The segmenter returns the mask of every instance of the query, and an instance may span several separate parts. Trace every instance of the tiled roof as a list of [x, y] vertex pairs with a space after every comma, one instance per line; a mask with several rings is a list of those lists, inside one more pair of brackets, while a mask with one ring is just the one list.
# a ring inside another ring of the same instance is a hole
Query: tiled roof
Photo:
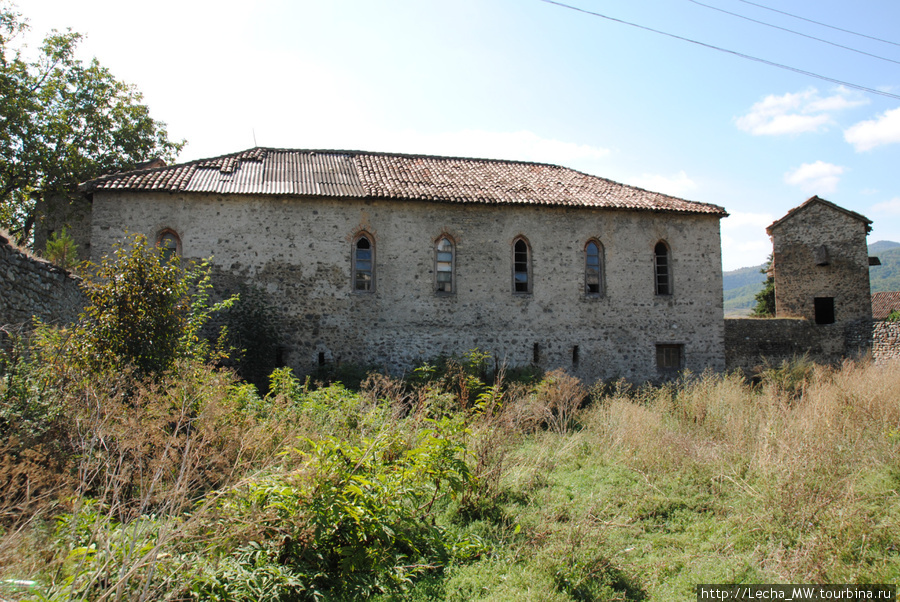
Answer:
[[767, 227], [766, 232], [771, 235], [772, 230], [805, 209], [814, 204], [820, 204], [842, 213], [865, 224], [867, 234], [871, 229], [872, 221], [859, 213], [845, 209], [831, 202], [817, 196], [813, 196], [799, 206], [789, 210], [787, 214]]
[[247, 151], [165, 167], [112, 174], [82, 184], [81, 189], [86, 192], [117, 190], [187, 192], [258, 195], [306, 195], [343, 197], [411, 199], [442, 202], [571, 206], [710, 214], [723, 217], [728, 214], [719, 206], [689, 201], [641, 189], [554, 165], [525, 162], [350, 151], [297, 150], [254, 148]]
[[893, 310], [900, 310], [900, 292], [879, 292], [871, 294], [872, 310], [873, 320], [885, 320]]

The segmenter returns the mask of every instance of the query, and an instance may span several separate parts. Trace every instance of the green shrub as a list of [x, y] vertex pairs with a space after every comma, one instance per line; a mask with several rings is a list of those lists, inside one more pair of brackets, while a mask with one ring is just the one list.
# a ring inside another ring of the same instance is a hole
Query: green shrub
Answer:
[[137, 235], [115, 247], [114, 255], [105, 259], [83, 283], [89, 302], [73, 337], [81, 360], [94, 369], [109, 369], [124, 365], [133, 367], [138, 377], [158, 374], [172, 367], [177, 359], [190, 357], [207, 360], [211, 357], [208, 343], [200, 337], [200, 331], [214, 312], [232, 306], [235, 297], [214, 305], [208, 304], [212, 287], [208, 260], [184, 270], [177, 256], [166, 258], [163, 250], [150, 246], [144, 237]]
[[[256, 480], [239, 489], [220, 504], [220, 515], [231, 524], [252, 525], [244, 536], [248, 541], [231, 552], [227, 544], [218, 552], [223, 555], [192, 587], [195, 595], [203, 598], [244, 586], [232, 581], [242, 571], [260, 568], [279, 593], [268, 599], [310, 599], [321, 595], [357, 599], [378, 593], [406, 590], [418, 575], [439, 571], [451, 562], [473, 558], [487, 550], [480, 541], [463, 538], [434, 522], [438, 510], [471, 483], [463, 445], [459, 443], [460, 425], [445, 419], [417, 432], [411, 443], [399, 432], [364, 440], [358, 445], [330, 437], [317, 441], [306, 440], [302, 448], [295, 450], [305, 460], [299, 471]], [[237, 596], [218, 599], [239, 600], [250, 594], [242, 591]]]

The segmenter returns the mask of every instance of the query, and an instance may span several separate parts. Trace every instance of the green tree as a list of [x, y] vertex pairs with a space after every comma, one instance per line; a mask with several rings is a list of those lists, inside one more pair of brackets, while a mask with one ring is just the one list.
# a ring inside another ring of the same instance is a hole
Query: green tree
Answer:
[[80, 263], [78, 257], [76, 244], [65, 228], [61, 234], [54, 233], [48, 241], [46, 246], [45, 257], [54, 264], [66, 270], [74, 270]]
[[[751, 314], [753, 317], [773, 317], [776, 315], [775, 298], [775, 285], [773, 276], [768, 276], [763, 287], [755, 296], [756, 304]], [[772, 257], [770, 254], [766, 266], [759, 271], [765, 274], [769, 273], [772, 263]]]
[[118, 80], [94, 58], [88, 65], [73, 56], [82, 36], [70, 30], [61, 33], [55, 30], [45, 37], [34, 60], [25, 60], [21, 38], [29, 23], [5, 0], [0, 0], [0, 222], [22, 245], [30, 240], [35, 224], [35, 205], [44, 197], [73, 195], [79, 183], [112, 171], [130, 169], [154, 156], [172, 161], [184, 143], [169, 140], [165, 124], [152, 119], [139, 91], [134, 87]]

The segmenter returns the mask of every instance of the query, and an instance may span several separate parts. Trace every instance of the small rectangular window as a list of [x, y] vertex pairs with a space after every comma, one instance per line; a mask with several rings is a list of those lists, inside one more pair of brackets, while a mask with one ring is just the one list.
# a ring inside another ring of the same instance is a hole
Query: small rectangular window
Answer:
[[683, 345], [679, 344], [656, 344], [657, 365], [659, 373], [664, 374], [674, 374], [681, 370], [683, 366]]
[[814, 297], [815, 321], [816, 324], [833, 324], [835, 321], [835, 306], [833, 297]]

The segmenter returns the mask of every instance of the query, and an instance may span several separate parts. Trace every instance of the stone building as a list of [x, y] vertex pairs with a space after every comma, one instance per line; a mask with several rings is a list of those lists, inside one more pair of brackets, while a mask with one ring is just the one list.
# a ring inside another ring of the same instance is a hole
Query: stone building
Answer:
[[872, 320], [867, 239], [872, 222], [864, 216], [840, 207], [817, 196], [814, 196], [766, 228], [773, 242], [773, 259], [771, 268], [775, 283], [776, 317], [804, 318], [817, 324], [842, 324]]
[[282, 318], [284, 362], [304, 374], [331, 362], [352, 362], [402, 372], [425, 360], [478, 348], [513, 366], [561, 367], [586, 380], [622, 377], [636, 381], [655, 380], [685, 367], [695, 372], [724, 369], [720, 219], [727, 214], [721, 207], [686, 201], [547, 164], [378, 153], [257, 148], [220, 157], [102, 177], [81, 187], [91, 204], [90, 250], [96, 261], [129, 233], [140, 233], [186, 258], [213, 258], [221, 287], [247, 282], [265, 291]]
[[763, 364], [775, 365], [802, 356], [820, 363], [832, 363], [866, 354], [873, 348], [872, 305], [870, 293], [867, 235], [871, 228], [871, 221], [861, 215], [814, 196], [767, 227], [773, 246], [770, 274], [774, 278], [776, 319], [725, 319], [726, 367], [728, 371], [740, 369], [750, 373]]

